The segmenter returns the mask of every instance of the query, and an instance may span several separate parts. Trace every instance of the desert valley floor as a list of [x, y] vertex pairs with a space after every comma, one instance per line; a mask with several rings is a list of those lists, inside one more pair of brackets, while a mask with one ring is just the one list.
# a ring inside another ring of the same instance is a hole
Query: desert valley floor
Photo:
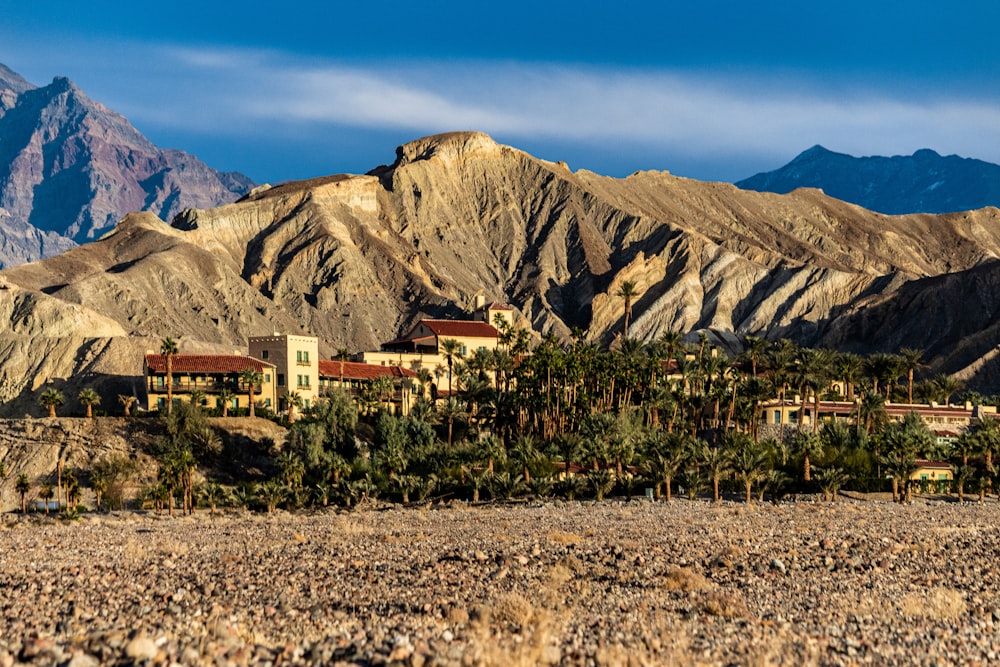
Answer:
[[459, 503], [420, 509], [381, 508], [349, 513], [197, 515], [171, 518], [151, 514], [89, 515], [74, 522], [6, 514], [0, 528], [0, 664], [59, 664], [77, 667], [102, 664], [583, 665], [861, 665], [865, 664], [988, 665], [1000, 661], [1000, 576], [995, 568], [1000, 539], [1000, 504], [994, 496], [985, 504], [919, 499], [907, 506], [877, 500], [746, 505], [676, 499], [669, 504], [648, 501], [469, 507]]

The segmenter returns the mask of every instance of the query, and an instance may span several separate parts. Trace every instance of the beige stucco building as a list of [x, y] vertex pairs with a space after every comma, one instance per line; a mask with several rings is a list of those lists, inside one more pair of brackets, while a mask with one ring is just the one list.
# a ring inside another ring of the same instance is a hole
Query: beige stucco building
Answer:
[[274, 365], [275, 371], [275, 386], [277, 410], [282, 412], [288, 408], [287, 398], [290, 393], [296, 392], [302, 399], [302, 408], [306, 409], [313, 405], [319, 396], [319, 364], [318, 337], [278, 333], [268, 336], [253, 336], [249, 338], [249, 356]]
[[[170, 392], [174, 401], [190, 402], [194, 391], [204, 393], [206, 408], [221, 408], [221, 394], [225, 389], [232, 393], [227, 406], [230, 411], [249, 408], [250, 388], [242, 379], [242, 374], [247, 370], [259, 371], [262, 382], [253, 387], [254, 403], [273, 410], [276, 402], [275, 381], [276, 377], [274, 365], [249, 356], [236, 355], [174, 354], [171, 359], [171, 370], [172, 380]], [[165, 409], [168, 395], [166, 354], [145, 354], [144, 363], [146, 394], [144, 406], [149, 411]]]
[[493, 325], [481, 320], [442, 320], [426, 319], [420, 321], [403, 337], [384, 343], [379, 351], [363, 352], [357, 356], [357, 360], [370, 364], [399, 366], [412, 371], [425, 369], [437, 377], [443, 377], [447, 371], [447, 359], [442, 347], [445, 340], [454, 340], [457, 345], [457, 357], [453, 363], [460, 358], [468, 358], [479, 350], [493, 350], [498, 346], [499, 332]]

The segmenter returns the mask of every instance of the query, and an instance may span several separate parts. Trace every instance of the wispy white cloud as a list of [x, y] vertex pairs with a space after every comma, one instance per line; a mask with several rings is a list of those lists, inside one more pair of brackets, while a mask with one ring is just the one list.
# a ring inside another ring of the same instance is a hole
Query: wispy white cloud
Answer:
[[823, 81], [803, 75], [724, 75], [710, 72], [615, 70], [592, 67], [515, 63], [454, 63], [448, 62], [349, 64], [297, 61], [264, 52], [170, 50], [190, 84], [182, 100], [189, 113], [161, 100], [154, 105], [159, 122], [202, 124], [207, 130], [228, 131], [261, 121], [323, 123], [370, 128], [398, 128], [420, 133], [472, 128], [508, 137], [543, 138], [599, 143], [618, 141], [713, 153], [789, 153], [817, 143], [862, 154], [908, 152], [924, 146], [1000, 161], [1000, 101], [986, 99], [922, 96], [908, 90], [877, 92], [868, 85], [826, 87]]
[[992, 89], [977, 96], [938, 87], [930, 90], [921, 82], [835, 81], [807, 72], [730, 72], [628, 68], [517, 62], [419, 61], [329, 61], [264, 50], [141, 45], [142, 58], [127, 58], [139, 45], [123, 46], [111, 54], [92, 50], [91, 45], [75, 54], [78, 73], [55, 70], [77, 79], [83, 88], [139, 125], [167, 127], [174, 133], [202, 133], [248, 141], [266, 131], [327, 128], [332, 132], [355, 129], [404, 131], [416, 136], [458, 129], [483, 130], [512, 143], [554, 141], [630, 151], [651, 149], [674, 155], [697, 156], [703, 161], [766, 156], [769, 169], [815, 143], [856, 155], [909, 153], [922, 147], [1000, 162], [1000, 100]]

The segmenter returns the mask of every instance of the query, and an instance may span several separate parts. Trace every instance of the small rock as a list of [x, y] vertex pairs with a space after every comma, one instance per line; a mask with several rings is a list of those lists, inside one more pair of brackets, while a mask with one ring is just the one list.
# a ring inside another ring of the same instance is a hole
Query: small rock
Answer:
[[125, 648], [125, 652], [126, 656], [136, 661], [147, 660], [151, 660], [155, 658], [158, 652], [158, 648], [153, 640], [145, 636], [137, 636], [128, 643]]

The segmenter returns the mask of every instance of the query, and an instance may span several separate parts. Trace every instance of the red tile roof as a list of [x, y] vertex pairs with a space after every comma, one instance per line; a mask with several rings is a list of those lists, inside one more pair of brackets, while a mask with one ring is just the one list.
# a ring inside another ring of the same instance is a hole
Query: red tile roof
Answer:
[[[372, 380], [382, 376], [390, 376], [394, 378], [409, 377], [416, 377], [416, 372], [399, 366], [386, 366], [357, 362], [343, 362], [344, 380]], [[332, 378], [339, 379], [341, 371], [341, 362], [337, 360], [319, 360], [319, 375], [323, 378]]]
[[423, 343], [426, 344], [433, 344], [434, 336], [422, 336], [424, 337], [402, 338], [395, 339], [382, 344], [382, 347], [386, 348], [397, 347], [407, 343], [413, 343], [414, 345]]
[[[248, 356], [232, 355], [174, 354], [172, 358], [172, 372], [177, 373], [240, 373], [246, 370], [251, 369], [261, 372], [273, 369], [274, 365]], [[145, 366], [153, 373], [166, 373], [166, 356], [161, 354], [145, 354]]]
[[469, 320], [437, 320], [427, 319], [420, 322], [439, 337], [464, 337], [499, 338], [499, 331], [493, 326], [485, 322]]
[[925, 460], [918, 459], [914, 462], [917, 468], [946, 470], [950, 470], [952, 467], [950, 463], [945, 461]]

